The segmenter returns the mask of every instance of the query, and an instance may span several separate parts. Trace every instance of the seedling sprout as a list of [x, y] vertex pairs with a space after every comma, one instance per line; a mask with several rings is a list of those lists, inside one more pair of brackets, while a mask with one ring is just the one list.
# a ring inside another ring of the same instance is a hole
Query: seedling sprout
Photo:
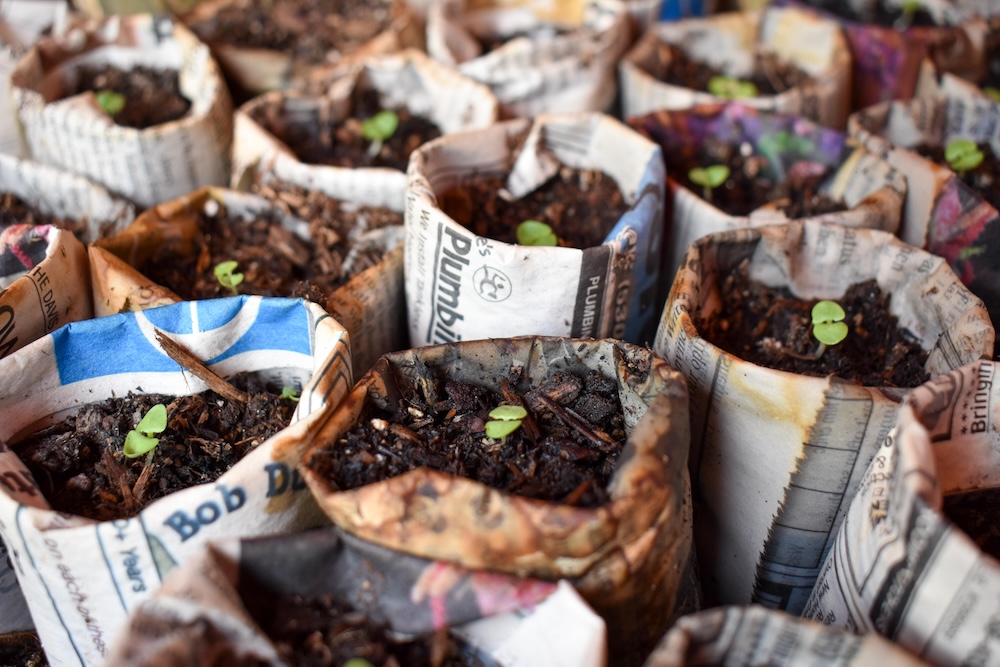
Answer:
[[989, 86], [982, 89], [987, 97], [996, 102], [1000, 102], [1000, 88]]
[[96, 93], [96, 100], [101, 109], [110, 116], [113, 116], [125, 108], [126, 101], [125, 97], [121, 94], [111, 90], [102, 90]]
[[239, 263], [234, 260], [222, 261], [214, 267], [214, 274], [220, 284], [231, 291], [234, 296], [237, 292], [236, 287], [244, 281], [244, 274], [235, 271]]
[[372, 142], [367, 153], [374, 157], [380, 152], [384, 142], [391, 138], [398, 128], [399, 122], [398, 116], [393, 110], [382, 110], [373, 116], [361, 122], [361, 132], [363, 137]]
[[159, 444], [159, 438], [154, 436], [163, 432], [167, 425], [167, 412], [164, 404], [156, 404], [146, 413], [134, 429], [128, 432], [123, 449], [124, 455], [128, 458], [136, 458], [152, 451]]
[[355, 657], [350, 659], [343, 663], [342, 667], [375, 667], [371, 662], [363, 658], [359, 658]]
[[968, 139], [955, 139], [948, 143], [945, 150], [945, 157], [952, 169], [957, 172], [962, 173], [975, 169], [983, 162], [984, 154], [980, 151], [975, 143]]
[[717, 75], [710, 79], [707, 86], [708, 92], [717, 97], [733, 100], [750, 98], [758, 96], [759, 92], [757, 86], [751, 82], [728, 76]]
[[507, 436], [516, 431], [521, 426], [522, 420], [527, 416], [527, 412], [522, 406], [506, 405], [502, 405], [495, 408], [488, 413], [492, 420], [485, 423], [485, 431], [487, 436], [493, 439], [499, 439], [504, 443]]
[[688, 174], [689, 179], [694, 183], [703, 187], [703, 196], [706, 201], [712, 202], [712, 190], [722, 185], [728, 178], [730, 174], [730, 170], [728, 166], [722, 165], [712, 165], [704, 168], [697, 167], [690, 170]]
[[849, 330], [847, 324], [842, 321], [847, 317], [844, 309], [835, 301], [823, 300], [816, 303], [813, 307], [811, 313], [814, 337], [820, 342], [821, 348], [816, 356], [821, 355], [825, 347], [838, 344], [846, 338]]
[[299, 393], [291, 386], [284, 386], [282, 389], [281, 398], [284, 399], [290, 400], [297, 403], [300, 399]]
[[893, 26], [898, 30], [902, 30], [908, 28], [912, 23], [916, 15], [924, 6], [923, 0], [903, 0], [901, 7], [902, 13]]
[[558, 246], [558, 239], [551, 226], [543, 222], [536, 220], [525, 220], [519, 224], [516, 232], [517, 242], [522, 245], [529, 246]]

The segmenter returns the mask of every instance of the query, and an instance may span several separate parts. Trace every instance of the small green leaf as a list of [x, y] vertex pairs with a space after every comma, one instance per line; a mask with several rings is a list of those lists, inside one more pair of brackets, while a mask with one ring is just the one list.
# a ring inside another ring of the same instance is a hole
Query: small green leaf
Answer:
[[150, 408], [137, 425], [136, 430], [147, 435], [161, 433], [167, 428], [167, 414], [166, 405], [158, 403]]
[[956, 139], [949, 142], [945, 149], [945, 157], [949, 164], [955, 171], [962, 172], [969, 171], [979, 166], [982, 162], [984, 158], [984, 154], [978, 148], [975, 142], [968, 139]]
[[102, 90], [96, 93], [96, 99], [98, 104], [104, 112], [111, 116], [113, 116], [125, 108], [126, 100], [124, 96], [112, 90]]
[[370, 141], [376, 141], [383, 142], [392, 137], [398, 127], [399, 121], [398, 116], [394, 111], [388, 110], [384, 110], [379, 112], [374, 116], [362, 121], [362, 136]]
[[505, 421], [518, 420], [522, 420], [527, 416], [527, 412], [522, 406], [514, 405], [501, 405], [491, 410], [488, 414], [492, 419]]
[[923, 8], [923, 0], [903, 0], [902, 4], [902, 8], [903, 12], [910, 15], [915, 14]]
[[131, 430], [127, 434], [123, 449], [124, 455], [128, 458], [137, 458], [154, 449], [159, 444], [159, 438], [150, 437], [141, 433], [137, 430]]
[[843, 308], [836, 302], [828, 300], [821, 300], [814, 305], [811, 312], [813, 325], [827, 323], [840, 322], [846, 318], [846, 314]]
[[522, 245], [529, 246], [558, 246], [558, 239], [551, 226], [543, 222], [536, 220], [525, 220], [519, 224], [516, 232], [517, 242]]
[[238, 262], [234, 260], [229, 260], [217, 264], [214, 268], [214, 274], [221, 285], [234, 290], [236, 286], [243, 282], [244, 278], [244, 273], [233, 273], [238, 266]]
[[298, 392], [292, 387], [288, 386], [284, 386], [282, 389], [281, 398], [284, 399], [290, 400], [297, 403], [300, 399]]
[[757, 87], [751, 82], [738, 79], [734, 77], [718, 75], [710, 79], [707, 86], [709, 93], [718, 97], [734, 100], [755, 97], [759, 94]]
[[989, 98], [994, 101], [1000, 102], [1000, 88], [992, 87], [984, 87], [983, 90], [984, 94]]
[[847, 325], [843, 322], [829, 322], [825, 323], [814, 324], [813, 331], [815, 338], [825, 345], [835, 345], [843, 341], [846, 337], [849, 330]]
[[502, 420], [485, 422], [485, 432], [488, 437], [495, 439], [503, 439], [518, 429], [521, 425], [521, 421], [516, 419], [507, 421]]
[[714, 165], [704, 168], [697, 167], [690, 170], [688, 174], [690, 180], [694, 183], [703, 187], [714, 189], [723, 184], [728, 178], [730, 174], [730, 168], [724, 165]]
[[342, 664], [341, 667], [375, 667], [372, 663], [367, 660], [363, 658], [351, 658]]

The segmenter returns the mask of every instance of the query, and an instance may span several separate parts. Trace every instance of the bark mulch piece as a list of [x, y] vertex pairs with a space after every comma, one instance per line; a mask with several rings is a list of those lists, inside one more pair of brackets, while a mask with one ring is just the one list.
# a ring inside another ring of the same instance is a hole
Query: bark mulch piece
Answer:
[[[983, 154], [984, 158], [981, 164], [974, 169], [963, 172], [953, 170], [965, 184], [974, 190], [1000, 212], [1000, 160], [994, 154], [992, 148], [987, 141], [976, 145]], [[928, 159], [946, 168], [951, 168], [945, 157], [945, 146], [921, 144], [911, 149]]]
[[607, 235], [627, 210], [628, 206], [614, 179], [598, 170], [578, 170], [563, 166], [557, 174], [535, 190], [520, 199], [513, 199], [506, 190], [506, 177], [477, 178], [439, 196], [438, 200], [445, 213], [477, 235], [509, 243], [517, 243], [516, 233], [518, 225], [525, 220], [537, 220], [550, 224], [559, 240], [559, 245], [584, 249], [601, 245]]
[[866, 3], [862, 11], [848, 2], [841, 0], [805, 0], [806, 4], [833, 14], [843, 19], [854, 22], [903, 29], [916, 26], [931, 27], [936, 25], [931, 15], [927, 10], [922, 8], [908, 14], [898, 5], [892, 5], [884, 0], [873, 3]]
[[[209, 207], [215, 214], [199, 213], [200, 230], [193, 243], [200, 251], [185, 257], [172, 248], [164, 248], [138, 268], [149, 278], [187, 300], [214, 298], [233, 295], [232, 290], [220, 284], [214, 274], [214, 266], [225, 261], [238, 261], [237, 272], [244, 273], [244, 281], [237, 286], [238, 293], [268, 296], [299, 297], [323, 304], [334, 290], [362, 271], [378, 263], [384, 256], [383, 248], [354, 241], [365, 231], [402, 223], [402, 214], [385, 208], [350, 205], [319, 193], [286, 183], [275, 181], [255, 186], [258, 192], [276, 203], [276, 209], [247, 221], [227, 214], [225, 207], [213, 201]], [[308, 232], [311, 242], [302, 239], [280, 223], [287, 211], [308, 222]]]
[[8, 636], [0, 637], [0, 666], [7, 667], [47, 667], [49, 663], [36, 633], [28, 632]]
[[712, 344], [746, 361], [770, 368], [806, 375], [823, 377], [831, 374], [866, 386], [915, 387], [930, 379], [923, 366], [928, 355], [910, 332], [898, 326], [898, 318], [889, 312], [889, 294], [883, 294], [874, 279], [852, 285], [838, 302], [846, 313], [845, 322], [850, 330], [844, 342], [826, 348], [818, 360], [795, 357], [814, 355], [820, 344], [812, 335], [811, 308], [819, 300], [800, 300], [786, 288], [774, 289], [749, 280], [745, 263], [726, 277], [720, 289], [722, 310], [704, 319], [695, 319], [694, 324], [699, 333]]
[[963, 531], [986, 553], [996, 559], [1000, 559], [1000, 526], [996, 519], [1000, 512], [1000, 489], [988, 489], [969, 493], [947, 496], [943, 500], [943, 512], [957, 527]]
[[[425, 384], [422, 394], [413, 393], [393, 409], [381, 409], [369, 403], [363, 411], [357, 427], [326, 448], [316, 449], [306, 464], [341, 490], [353, 489], [402, 474], [422, 466], [475, 480], [504, 492], [581, 507], [597, 507], [609, 501], [607, 485], [626, 439], [622, 410], [615, 382], [593, 371], [582, 377], [570, 372], [556, 372], [537, 388], [525, 387], [516, 375], [501, 381], [502, 394], [484, 387], [447, 379]], [[529, 413], [518, 429], [500, 441], [484, 436], [489, 412], [500, 405], [522, 405]]]
[[66, 97], [89, 91], [98, 92], [108, 90], [124, 96], [126, 105], [111, 116], [116, 124], [139, 129], [143, 129], [180, 119], [186, 115], [191, 107], [191, 102], [180, 93], [179, 76], [177, 70], [157, 69], [138, 65], [126, 71], [110, 65], [83, 65], [78, 68], [76, 87], [68, 93]]
[[[745, 216], [767, 204], [775, 204], [790, 220], [847, 210], [845, 205], [820, 192], [820, 188], [832, 171], [824, 165], [804, 159], [799, 159], [785, 167], [785, 178], [774, 179], [769, 157], [755, 152], [749, 141], [738, 145], [708, 138], [695, 151], [677, 151], [666, 157], [667, 169], [672, 178], [716, 207], [732, 216]], [[706, 194], [704, 187], [691, 181], [689, 174], [692, 168], [721, 165], [730, 167], [730, 174], [725, 183]]]
[[[709, 92], [709, 83], [714, 77], [727, 75], [723, 71], [706, 63], [692, 59], [684, 50], [673, 44], [661, 42], [658, 53], [662, 75], [657, 77], [666, 83], [694, 90]], [[759, 54], [756, 58], [756, 65], [751, 76], [743, 80], [754, 84], [760, 96], [776, 95], [811, 79], [807, 73], [791, 64], [778, 58], [773, 54]]]
[[[190, 486], [214, 481], [254, 448], [289, 424], [295, 408], [294, 402], [270, 391], [250, 375], [240, 374], [229, 379], [234, 386], [251, 394], [247, 402], [225, 399], [211, 390], [191, 396], [172, 396], [155, 394], [129, 395], [83, 406], [76, 414], [11, 446], [32, 474], [53, 510], [103, 521], [131, 518], [154, 500]], [[126, 435], [157, 402], [167, 407], [168, 423], [148, 462], [148, 454], [131, 460], [122, 455]]]

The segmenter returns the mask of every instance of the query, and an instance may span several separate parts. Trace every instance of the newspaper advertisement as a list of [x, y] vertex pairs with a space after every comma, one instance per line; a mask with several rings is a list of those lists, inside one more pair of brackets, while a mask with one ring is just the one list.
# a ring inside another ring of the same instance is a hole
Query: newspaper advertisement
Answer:
[[930, 667], [926, 663], [876, 634], [859, 636], [759, 606], [733, 606], [713, 609], [681, 618], [666, 636], [644, 667], [757, 667], [801, 667], [805, 665], [822, 665], [832, 667]]
[[[286, 533], [326, 523], [294, 469], [310, 437], [352, 385], [346, 333], [317, 305], [299, 300], [244, 296], [180, 304], [85, 321], [64, 327], [0, 361], [0, 372], [6, 381], [0, 392], [0, 528], [45, 649], [52, 662], [67, 665], [101, 665], [133, 605], [153, 592], [167, 572], [211, 538]], [[206, 385], [167, 356], [154, 336], [157, 329], [178, 342], [222, 376], [251, 371], [274, 384], [300, 389], [301, 397], [290, 425], [258, 446], [215, 482], [186, 488], [153, 502], [133, 517], [102, 522], [51, 510], [43, 490], [45, 480], [36, 480], [9, 446], [26, 435], [63, 418], [76, 406], [132, 391], [184, 395], [205, 391]], [[111, 354], [107, 341], [117, 341]]]
[[[427, 51], [431, 57], [488, 86], [499, 100], [503, 117], [532, 117], [538, 114], [608, 110], [617, 94], [616, 62], [627, 48], [630, 38], [630, 27], [626, 7], [618, 0], [568, 0], [555, 3], [538, 0], [512, 3], [501, 0], [443, 0], [429, 6], [427, 22]], [[535, 38], [517, 38], [528, 34]]]
[[[224, 80], [207, 47], [190, 32], [166, 16], [141, 15], [78, 22], [57, 37], [42, 39], [20, 60], [11, 75], [12, 96], [30, 157], [37, 161], [80, 173], [146, 208], [174, 198], [206, 185], [221, 185], [227, 182], [232, 135], [232, 106]], [[143, 129], [117, 125], [98, 103], [94, 91], [73, 94], [80, 67], [110, 65], [127, 70], [136, 66], [178, 70], [180, 92], [191, 101], [191, 110], [181, 119]]]
[[[857, 632], [876, 632], [903, 646], [930, 663], [944, 667], [993, 663], [998, 649], [997, 620], [1000, 610], [1000, 564], [993, 549], [986, 551], [952, 520], [954, 507], [949, 510], [949, 500], [970, 494], [977, 512], [991, 513], [990, 500], [982, 495], [1000, 488], [1000, 437], [997, 427], [999, 365], [981, 360], [935, 378], [911, 392], [901, 408], [894, 427], [882, 443], [853, 500], [805, 612], [808, 617]], [[989, 516], [988, 525], [995, 525], [995, 517]]]
[[[606, 115], [584, 113], [541, 115], [532, 122], [522, 119], [498, 124], [486, 129], [442, 138], [424, 145], [411, 155], [406, 209], [405, 276], [411, 343], [415, 346], [483, 338], [533, 334], [618, 338], [640, 343], [649, 339], [655, 323], [662, 237], [662, 217], [665, 176], [660, 147]], [[518, 199], [541, 185], [563, 168], [600, 170], [614, 179], [630, 207], [599, 246], [583, 249], [564, 247], [535, 247], [510, 244], [475, 235], [443, 212], [436, 198], [444, 192], [484, 176], [506, 177], [509, 194]]]
[[354, 427], [364, 406], [372, 400], [393, 405], [416, 388], [444, 377], [494, 388], [514, 368], [523, 368], [525, 382], [536, 387], [558, 369], [582, 374], [594, 369], [617, 384], [629, 436], [608, 486], [610, 501], [593, 509], [534, 499], [495, 489], [475, 480], [423, 468], [347, 491], [336, 490], [327, 479], [306, 466], [302, 473], [324, 511], [336, 525], [361, 538], [398, 550], [467, 567], [548, 579], [567, 578], [608, 622], [611, 652], [625, 664], [648, 653], [677, 614], [689, 580], [685, 571], [691, 554], [689, 489], [686, 464], [688, 425], [687, 393], [682, 377], [647, 349], [613, 340], [589, 341], [567, 338], [527, 337], [432, 346], [386, 355], [355, 387], [317, 437], [317, 443], [339, 442], [341, 435]]
[[799, 298], [839, 299], [852, 284], [874, 278], [883, 292], [891, 295], [890, 310], [929, 354], [923, 368], [933, 377], [992, 353], [995, 334], [982, 303], [962, 285], [943, 259], [907, 245], [888, 233], [813, 221], [802, 221], [780, 226], [724, 232], [701, 239], [690, 248], [675, 279], [654, 344], [654, 351], [686, 376], [691, 396], [692, 412], [691, 478], [696, 512], [700, 512], [694, 535], [707, 599], [726, 604], [758, 603], [798, 614], [803, 609], [848, 506], [876, 449], [892, 426], [903, 389], [868, 387], [835, 378], [799, 375], [760, 366], [729, 355], [699, 335], [692, 320], [719, 311], [721, 280], [746, 261], [749, 278], [772, 287], [786, 287]]
[[670, 53], [663, 44], [675, 46], [692, 59], [717, 68], [727, 76], [744, 79], [761, 72], [767, 75], [774, 66], [791, 66], [805, 74], [804, 80], [776, 94], [749, 97], [740, 101], [756, 109], [794, 114], [828, 127], [844, 128], [850, 111], [850, 56], [845, 38], [837, 23], [795, 8], [769, 8], [761, 12], [731, 12], [705, 18], [691, 18], [672, 23], [657, 23], [618, 63], [621, 80], [623, 115], [628, 118], [659, 110], [683, 110], [695, 105], [724, 101], [710, 93], [691, 89], [664, 81], [672, 66]]
[[969, 188], [949, 167], [939, 165], [910, 150], [917, 145], [946, 146], [952, 139], [962, 138], [989, 144], [995, 155], [1000, 155], [1000, 104], [987, 98], [961, 95], [881, 104], [851, 115], [848, 133], [901, 172], [907, 178], [909, 193], [904, 210], [904, 224], [900, 236], [907, 242], [945, 258], [969, 289], [984, 301], [993, 322], [1000, 322], [1000, 214], [983, 193]]
[[670, 177], [672, 160], [684, 155], [701, 152], [706, 141], [721, 141], [734, 146], [749, 144], [755, 153], [768, 158], [765, 176], [775, 182], [784, 181], [789, 170], [817, 167], [830, 173], [819, 191], [847, 207], [844, 211], [819, 215], [813, 218], [850, 227], [863, 227], [896, 233], [901, 225], [906, 186], [904, 177], [884, 160], [849, 142], [844, 134], [789, 115], [762, 112], [738, 103], [724, 105], [703, 105], [687, 111], [658, 112], [630, 119], [630, 125], [658, 144], [667, 158], [668, 184], [671, 195], [664, 278], [672, 280], [688, 247], [696, 240], [709, 234], [737, 229], [787, 223], [789, 219], [776, 202], [766, 205], [745, 216], [733, 216], [717, 208]]
[[363, 613], [373, 626], [385, 626], [395, 637], [419, 639], [445, 627], [477, 657], [509, 667], [526, 667], [540, 664], [573, 667], [604, 667], [605, 624], [566, 582], [558, 584], [470, 570], [385, 549], [331, 528], [287, 536], [237, 541], [227, 540], [212, 544], [174, 571], [157, 593], [138, 606], [106, 667], [159, 667], [201, 664], [209, 655], [231, 655], [243, 660], [272, 665], [284, 664], [279, 649], [264, 629], [270, 606], [286, 596], [328, 596]]

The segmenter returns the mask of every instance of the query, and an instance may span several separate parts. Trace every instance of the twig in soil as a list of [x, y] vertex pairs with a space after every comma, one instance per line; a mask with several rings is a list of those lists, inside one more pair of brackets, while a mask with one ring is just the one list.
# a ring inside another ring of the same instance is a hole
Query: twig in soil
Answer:
[[617, 446], [613, 439], [605, 433], [591, 429], [585, 421], [570, 410], [550, 399], [543, 394], [539, 394], [538, 398], [546, 408], [561, 419], [567, 426], [571, 427], [600, 450], [604, 452], [613, 451]]
[[540, 436], [540, 431], [535, 421], [531, 411], [523, 397], [515, 393], [510, 382], [506, 379], [501, 379], [499, 383], [499, 388], [503, 396], [504, 400], [511, 404], [520, 406], [526, 409], [527, 415], [521, 420], [525, 433], [532, 444], [536, 444]]
[[133, 495], [133, 491], [127, 480], [127, 472], [122, 464], [118, 461], [110, 450], [104, 449], [102, 455], [102, 461], [108, 478], [111, 483], [112, 488], [117, 487], [121, 496], [122, 503], [125, 507], [125, 516], [132, 516], [139, 505]]
[[135, 502], [138, 504], [142, 504], [146, 487], [151, 477], [153, 467], [151, 464], [151, 459], [153, 452], [151, 452], [136, 482], [131, 491]]
[[248, 394], [239, 390], [230, 383], [219, 376], [206, 366], [194, 355], [182, 345], [168, 337], [165, 333], [158, 329], [154, 329], [156, 339], [163, 349], [165, 353], [181, 366], [206, 383], [208, 387], [224, 398], [245, 403], [249, 400]]
[[587, 479], [582, 482], [571, 492], [563, 499], [562, 503], [569, 505], [576, 505], [592, 484], [592, 480]]

